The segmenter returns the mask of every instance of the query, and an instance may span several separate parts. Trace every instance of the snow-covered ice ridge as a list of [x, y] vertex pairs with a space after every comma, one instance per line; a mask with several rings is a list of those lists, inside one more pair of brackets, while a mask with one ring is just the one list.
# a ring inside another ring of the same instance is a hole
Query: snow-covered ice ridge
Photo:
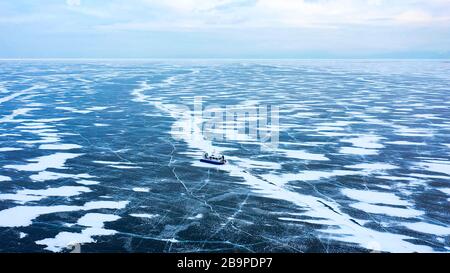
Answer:
[[[450, 76], [444, 73], [450, 66], [447, 62], [354, 62], [299, 61], [233, 62], [204, 61], [200, 62], [120, 62], [17, 64], [6, 69], [16, 72], [17, 79], [13, 82], [0, 76], [0, 86], [4, 87], [0, 100], [0, 238], [18, 242], [14, 250], [0, 247], [0, 251], [68, 251], [75, 242], [97, 253], [103, 249], [123, 251], [237, 251], [345, 252], [366, 251], [409, 252], [449, 252], [450, 220], [450, 109], [448, 84]], [[261, 149], [259, 140], [237, 136], [219, 142], [205, 139], [202, 120], [192, 128], [196, 138], [182, 136], [174, 129], [187, 124], [195, 96], [203, 96], [204, 106], [243, 108], [256, 105], [277, 105], [280, 109], [280, 143], [276, 150]], [[203, 151], [223, 151], [230, 163], [218, 169], [198, 162]], [[190, 107], [190, 113], [180, 112], [179, 104]], [[38, 70], [44, 77], [33, 77]]]

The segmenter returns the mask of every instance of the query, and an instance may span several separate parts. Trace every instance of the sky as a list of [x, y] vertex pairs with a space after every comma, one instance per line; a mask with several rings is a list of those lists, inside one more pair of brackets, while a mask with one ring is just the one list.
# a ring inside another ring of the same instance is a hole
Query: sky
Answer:
[[450, 0], [164, 0], [0, 0], [0, 58], [450, 58]]

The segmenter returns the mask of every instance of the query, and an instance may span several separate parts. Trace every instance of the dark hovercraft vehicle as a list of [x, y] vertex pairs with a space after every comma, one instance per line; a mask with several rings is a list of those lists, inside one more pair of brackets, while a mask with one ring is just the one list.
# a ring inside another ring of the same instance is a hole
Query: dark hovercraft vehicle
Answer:
[[203, 157], [200, 161], [204, 163], [216, 165], [223, 165], [227, 163], [227, 161], [223, 155], [217, 154], [214, 153], [210, 155], [207, 153], [205, 153]]

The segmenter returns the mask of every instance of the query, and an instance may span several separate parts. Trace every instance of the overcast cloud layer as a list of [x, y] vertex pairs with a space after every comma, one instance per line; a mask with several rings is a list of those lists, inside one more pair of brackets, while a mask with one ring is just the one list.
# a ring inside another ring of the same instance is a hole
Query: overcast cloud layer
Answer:
[[129, 0], [125, 1], [87, 0], [0, 1], [0, 58], [70, 58], [74, 57], [95, 58], [149, 58], [206, 57], [263, 58], [331, 58], [374, 58], [378, 57], [401, 58], [450, 58], [450, 0], [235, 0]]

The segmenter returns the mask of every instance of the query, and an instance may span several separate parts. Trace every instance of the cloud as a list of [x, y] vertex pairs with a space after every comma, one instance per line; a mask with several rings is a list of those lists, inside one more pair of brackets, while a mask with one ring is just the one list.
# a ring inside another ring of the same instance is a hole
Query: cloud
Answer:
[[[83, 2], [79, 0], [66, 0], [66, 14], [57, 5], [51, 4], [44, 5], [41, 10], [50, 10], [64, 21], [65, 15], [69, 15], [76, 21], [78, 16], [81, 23], [89, 22], [90, 29], [115, 30], [190, 29], [200, 29], [233, 28], [238, 30], [248, 28], [326, 28], [330, 29], [343, 28], [351, 26], [387, 26], [430, 25], [450, 27], [450, 0], [398, 0], [394, 1], [380, 0], [169, 0], [165, 1], [157, 0], [114, 0], [104, 1], [94, 0]], [[85, 21], [86, 17], [92, 17], [92, 20]], [[28, 16], [22, 13], [15, 16]], [[10, 17], [6, 14], [0, 17]]]
[[[430, 52], [434, 54], [450, 51], [450, 0], [222, 0], [105, 0], [23, 1], [0, 1], [0, 52], [10, 52], [9, 56], [32, 55], [36, 52], [46, 52], [47, 56], [55, 56], [59, 51], [61, 56], [114, 56], [118, 54], [138, 56], [217, 56], [279, 56], [322, 56], [386, 56], [377, 54], [388, 52]], [[41, 49], [27, 46], [37, 40], [42, 41]]]
[[416, 24], [424, 24], [431, 23], [436, 21], [445, 20], [445, 18], [439, 17], [434, 17], [428, 13], [420, 10], [410, 10], [402, 13], [395, 17], [395, 19], [399, 22], [409, 24], [407, 23]]
[[76, 7], [81, 6], [81, 0], [66, 0], [66, 4], [71, 7]]
[[450, 0], [398, 0], [394, 1], [380, 0], [170, 0], [166, 1], [154, 0], [139, 0], [145, 7], [141, 7], [134, 1], [129, 1], [129, 6], [135, 6], [143, 10], [157, 10], [162, 15], [151, 18], [132, 17], [128, 21], [124, 18], [118, 22], [107, 25], [102, 24], [101, 28], [106, 29], [130, 29], [142, 30], [158, 28], [182, 28], [189, 29], [196, 28], [200, 29], [211, 28], [307, 28], [334, 28], [352, 25], [366, 26], [371, 25], [385, 26], [403, 24], [450, 24]]

